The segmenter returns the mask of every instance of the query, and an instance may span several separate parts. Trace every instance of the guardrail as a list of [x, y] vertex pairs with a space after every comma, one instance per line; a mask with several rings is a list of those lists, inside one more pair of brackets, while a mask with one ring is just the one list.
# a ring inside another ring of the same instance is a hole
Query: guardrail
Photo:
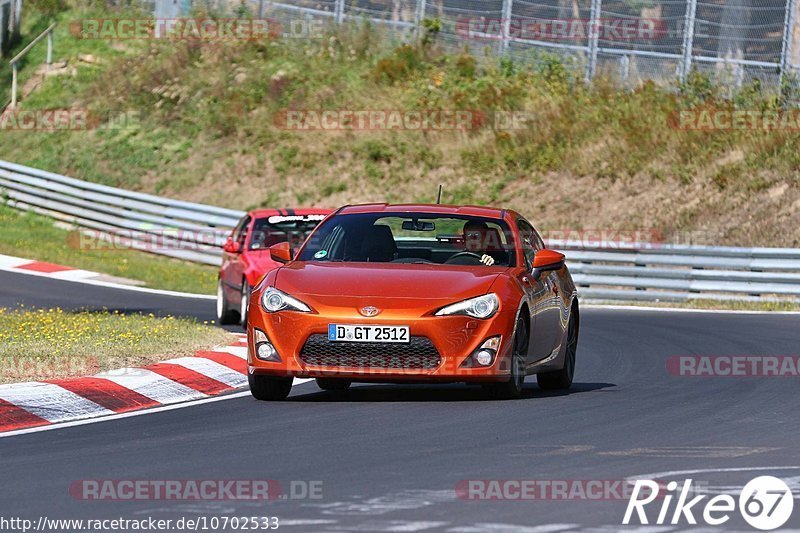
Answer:
[[[644, 243], [613, 247], [566, 241], [548, 241], [548, 245], [566, 253], [574, 280], [583, 298], [599, 300], [684, 301], [694, 299], [761, 301], [800, 300], [800, 249], [784, 248], [734, 248]], [[160, 197], [88, 182], [0, 160], [0, 194], [5, 205], [48, 216], [60, 222], [91, 231], [92, 236], [117, 243], [121, 240], [130, 247], [198, 263], [219, 265], [223, 241], [245, 212]]]
[[800, 249], [786, 248], [754, 248], [701, 246], [642, 243], [612, 248], [567, 241], [549, 241], [548, 246], [564, 251], [567, 255], [572, 276], [582, 295], [587, 298], [608, 300], [679, 301], [695, 299], [753, 301], [797, 301], [800, 296]]
[[[160, 197], [88, 182], [7, 162], [0, 161], [0, 192], [6, 205], [48, 216], [60, 222], [92, 231], [92, 236], [107, 240], [109, 246], [123, 242], [133, 248], [194, 262], [212, 265], [220, 264], [221, 246], [231, 229], [245, 213], [239, 211]], [[102, 243], [96, 243], [98, 248], [102, 248]]]

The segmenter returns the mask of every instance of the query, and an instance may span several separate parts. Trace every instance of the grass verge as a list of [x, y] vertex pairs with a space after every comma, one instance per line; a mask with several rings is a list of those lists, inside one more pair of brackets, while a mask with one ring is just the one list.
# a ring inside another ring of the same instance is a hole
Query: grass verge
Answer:
[[9, 310], [0, 307], [0, 383], [93, 375], [104, 370], [147, 365], [168, 358], [191, 355], [196, 351], [230, 343], [233, 338], [229, 333], [219, 328], [200, 323], [192, 319], [168, 317], [160, 318], [150, 315], [82, 311], [70, 312], [59, 309], [21, 309]]
[[144, 282], [147, 287], [203, 294], [214, 294], [218, 269], [210, 266], [201, 265], [132, 250], [84, 250], [69, 246], [70, 231], [56, 227], [49, 219], [29, 213], [25, 213], [0, 205], [0, 254], [10, 255], [50, 262]]

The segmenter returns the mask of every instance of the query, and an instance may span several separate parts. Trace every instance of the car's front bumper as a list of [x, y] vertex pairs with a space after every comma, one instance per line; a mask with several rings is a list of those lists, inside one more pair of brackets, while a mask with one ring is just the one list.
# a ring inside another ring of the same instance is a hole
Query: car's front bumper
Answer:
[[[289, 312], [267, 313], [262, 311], [251, 313], [248, 329], [248, 371], [253, 374], [289, 377], [338, 377], [359, 381], [404, 381], [477, 382], [504, 381], [509, 379], [511, 343], [517, 310], [502, 310], [489, 320], [478, 320], [463, 316], [436, 317], [426, 316], [407, 319], [396, 317], [381, 317], [367, 318], [349, 315], [324, 316], [317, 314]], [[311, 349], [304, 347], [312, 336], [316, 345], [327, 343], [328, 326], [334, 324], [409, 325], [411, 338], [428, 339], [435, 349], [437, 357], [432, 361], [430, 351], [420, 351], [417, 346], [403, 345], [359, 346], [351, 345], [362, 357], [354, 358], [341, 343], [330, 343], [331, 351], [343, 357], [334, 357], [335, 364], [312, 364], [320, 358], [310, 357]], [[487, 339], [495, 336], [501, 336], [500, 346], [491, 364], [487, 366], [469, 365], [464, 364]], [[265, 333], [281, 358], [280, 362], [263, 361], [255, 357], [254, 327]], [[406, 347], [409, 352], [406, 358], [402, 352]], [[391, 353], [391, 359], [380, 352]]]

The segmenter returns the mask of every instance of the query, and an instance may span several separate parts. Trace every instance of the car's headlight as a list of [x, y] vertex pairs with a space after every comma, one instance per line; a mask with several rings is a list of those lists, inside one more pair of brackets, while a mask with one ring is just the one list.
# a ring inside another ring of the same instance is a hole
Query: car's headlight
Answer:
[[290, 310], [302, 312], [312, 312], [309, 306], [295, 298], [273, 287], [269, 287], [263, 292], [261, 299], [262, 308], [267, 312], [272, 313], [284, 310]]
[[444, 307], [435, 313], [436, 316], [459, 315], [466, 315], [475, 318], [483, 319], [489, 318], [495, 314], [499, 308], [499, 299], [496, 294], [492, 293], [482, 296], [466, 300]]

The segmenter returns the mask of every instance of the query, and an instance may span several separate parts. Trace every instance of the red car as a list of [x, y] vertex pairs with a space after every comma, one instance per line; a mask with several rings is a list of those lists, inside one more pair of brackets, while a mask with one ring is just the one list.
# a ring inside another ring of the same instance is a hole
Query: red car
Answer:
[[546, 249], [534, 227], [517, 212], [505, 209], [471, 206], [373, 204], [343, 207], [324, 220], [297, 252], [284, 243], [271, 247], [272, 257], [286, 264], [268, 273], [253, 291], [248, 323], [248, 367], [251, 393], [259, 400], [283, 399], [290, 393], [293, 377], [314, 377], [322, 390], [344, 390], [353, 382], [469, 382], [483, 385], [493, 398], [519, 398], [525, 376], [536, 375], [540, 388], [565, 389], [572, 384], [578, 342], [579, 312], [576, 289], [561, 253]]
[[217, 291], [217, 319], [220, 324], [234, 324], [238, 322], [246, 326], [248, 304], [251, 291], [265, 273], [281, 265], [270, 257], [269, 247], [279, 243], [288, 243], [292, 249], [300, 247], [312, 230], [332, 211], [328, 209], [257, 209], [249, 212], [241, 219], [224, 245]]

